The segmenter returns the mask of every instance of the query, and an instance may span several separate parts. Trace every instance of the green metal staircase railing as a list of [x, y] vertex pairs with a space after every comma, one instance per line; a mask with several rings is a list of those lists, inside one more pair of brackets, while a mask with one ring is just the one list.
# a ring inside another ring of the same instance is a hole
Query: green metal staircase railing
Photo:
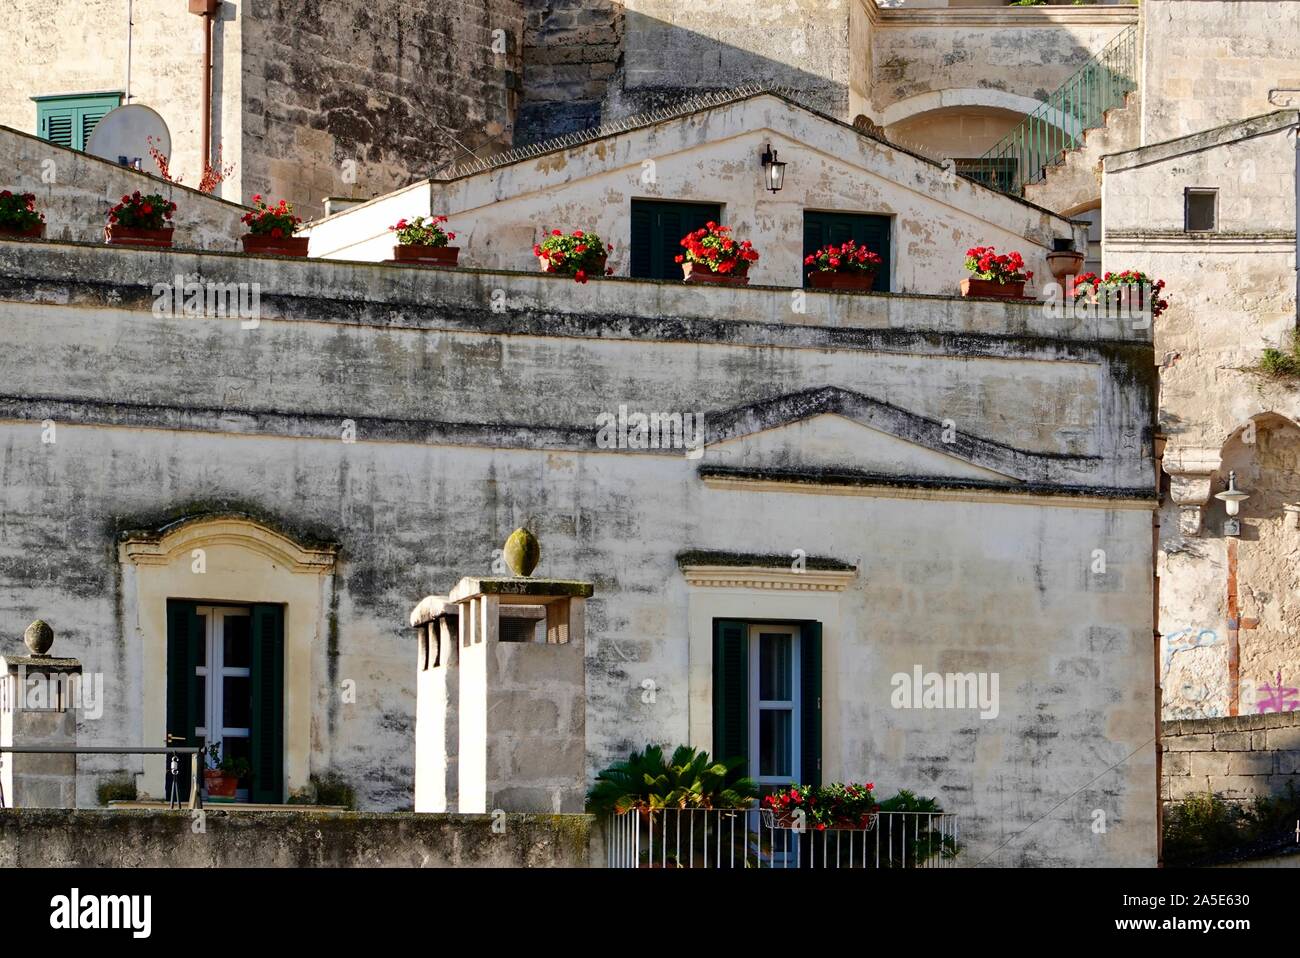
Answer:
[[1084, 131], [1102, 126], [1106, 111], [1124, 105], [1126, 95], [1137, 88], [1138, 33], [1136, 25], [1128, 27], [1048, 97], [1046, 101], [984, 155], [974, 160], [958, 161], [958, 173], [1007, 194], [1020, 195], [1024, 186], [1042, 180], [1048, 167], [1060, 160], [1065, 152], [1081, 145]]

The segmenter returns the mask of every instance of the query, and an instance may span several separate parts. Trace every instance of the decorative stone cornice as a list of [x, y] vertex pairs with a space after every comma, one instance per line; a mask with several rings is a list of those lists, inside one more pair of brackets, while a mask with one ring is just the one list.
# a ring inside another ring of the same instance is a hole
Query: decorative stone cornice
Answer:
[[1166, 448], [1161, 466], [1170, 479], [1170, 498], [1179, 508], [1179, 524], [1182, 535], [1194, 537], [1200, 535], [1203, 523], [1203, 512], [1211, 494], [1213, 477], [1221, 465], [1221, 455], [1218, 449], [1198, 447], [1170, 447]]
[[219, 545], [234, 545], [260, 553], [296, 572], [329, 574], [334, 571], [338, 553], [338, 546], [309, 546], [298, 543], [283, 534], [246, 518], [223, 516], [219, 517], [202, 517], [186, 521], [162, 531], [145, 531], [125, 533], [119, 543], [119, 558], [121, 562], [144, 566], [164, 566], [181, 557], [188, 562], [191, 550]]
[[1105, 25], [1120, 27], [1138, 23], [1139, 11], [1136, 5], [1108, 5], [1095, 4], [1083, 6], [1058, 6], [1050, 5], [1023, 7], [996, 6], [965, 8], [924, 8], [902, 7], [879, 9], [872, 22], [884, 27], [916, 27], [920, 26], [1025, 28], [1030, 27]]
[[796, 591], [841, 592], [857, 577], [857, 570], [815, 570], [753, 566], [744, 567], [721, 565], [684, 566], [682, 570], [688, 584], [695, 587], [716, 588], [736, 588]]

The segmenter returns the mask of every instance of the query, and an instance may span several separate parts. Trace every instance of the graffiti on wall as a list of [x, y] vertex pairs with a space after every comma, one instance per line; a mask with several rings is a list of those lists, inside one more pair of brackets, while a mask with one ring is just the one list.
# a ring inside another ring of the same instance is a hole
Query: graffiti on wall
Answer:
[[1167, 633], [1162, 639], [1162, 660], [1161, 679], [1164, 718], [1189, 718], [1220, 717], [1227, 714], [1229, 697], [1226, 645], [1216, 629], [1189, 627]]
[[1282, 682], [1282, 674], [1279, 669], [1274, 683], [1265, 682], [1260, 684], [1257, 689], [1256, 708], [1258, 713], [1291, 711], [1300, 707], [1300, 689], [1284, 686]]

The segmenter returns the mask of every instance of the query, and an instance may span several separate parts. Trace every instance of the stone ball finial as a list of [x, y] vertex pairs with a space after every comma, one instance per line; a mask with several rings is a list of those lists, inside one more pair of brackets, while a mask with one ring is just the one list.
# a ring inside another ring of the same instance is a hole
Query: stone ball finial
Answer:
[[51, 627], [42, 620], [36, 620], [27, 627], [24, 634], [24, 642], [33, 655], [44, 656], [51, 647], [54, 640], [54, 633]]
[[540, 560], [540, 543], [534, 534], [526, 528], [520, 527], [513, 532], [506, 541], [503, 552], [506, 563], [516, 576], [526, 577], [531, 575]]

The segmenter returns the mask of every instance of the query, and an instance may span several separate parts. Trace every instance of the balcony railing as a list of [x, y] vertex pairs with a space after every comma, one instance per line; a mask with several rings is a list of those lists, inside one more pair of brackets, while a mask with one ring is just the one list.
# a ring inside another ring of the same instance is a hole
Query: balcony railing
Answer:
[[797, 828], [778, 820], [770, 811], [753, 809], [661, 809], [635, 810], [611, 816], [606, 825], [607, 865], [612, 868], [914, 868], [955, 867], [959, 847], [957, 814], [936, 812], [878, 812], [865, 828]]
[[1025, 185], [1043, 180], [1048, 167], [1060, 160], [1065, 152], [1081, 145], [1084, 131], [1103, 125], [1106, 111], [1124, 105], [1126, 96], [1137, 88], [1138, 33], [1135, 25], [1128, 27], [1052, 94], [1047, 100], [985, 154], [977, 159], [963, 161], [957, 170], [961, 175], [1006, 193], [1019, 196]]

